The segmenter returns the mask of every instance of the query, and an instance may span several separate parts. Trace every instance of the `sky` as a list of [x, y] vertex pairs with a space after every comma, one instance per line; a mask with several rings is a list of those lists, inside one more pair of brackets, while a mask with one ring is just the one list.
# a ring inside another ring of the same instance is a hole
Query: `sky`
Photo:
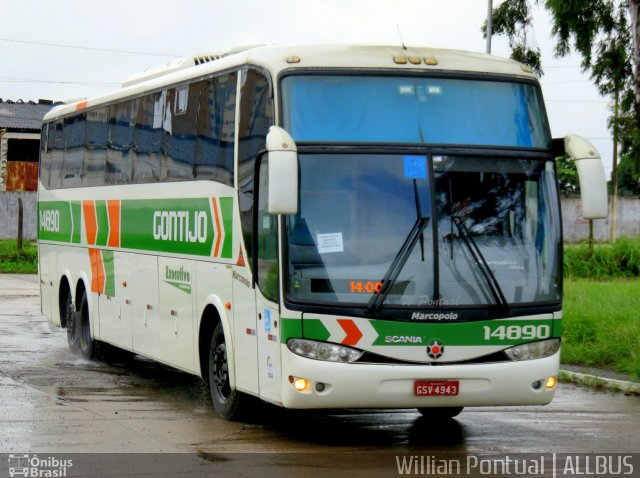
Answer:
[[[105, 2], [94, 0], [0, 0], [0, 98], [14, 100], [49, 99], [59, 101], [96, 96], [116, 90], [122, 82], [136, 73], [179, 57], [196, 53], [223, 52], [238, 46], [266, 44], [290, 44], [339, 43], [400, 45], [400, 36], [406, 45], [485, 52], [486, 44], [480, 29], [486, 17], [488, 0], [233, 0], [112, 0]], [[541, 82], [553, 136], [560, 137], [570, 133], [582, 135], [591, 141], [601, 153], [607, 174], [611, 171], [612, 143], [607, 124], [609, 99], [600, 96], [587, 75], [581, 72], [581, 59], [575, 55], [560, 59], [554, 58], [549, 16], [540, 8], [534, 11], [534, 33], [532, 40], [541, 48], [544, 73]], [[493, 37], [492, 54], [508, 58], [510, 51], [505, 38]]]

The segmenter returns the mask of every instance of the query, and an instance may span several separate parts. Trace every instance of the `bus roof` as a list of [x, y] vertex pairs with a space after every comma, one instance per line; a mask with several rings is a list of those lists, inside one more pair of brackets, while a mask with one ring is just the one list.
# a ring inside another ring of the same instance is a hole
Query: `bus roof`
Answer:
[[275, 77], [283, 70], [312, 68], [341, 69], [369, 69], [403, 71], [441, 71], [512, 75], [527, 78], [537, 78], [530, 68], [512, 60], [476, 52], [424, 47], [416, 47], [360, 45], [281, 45], [238, 48], [222, 54], [211, 54], [195, 55], [170, 62], [163, 66], [150, 69], [125, 82], [122, 89], [99, 97], [74, 101], [54, 108], [44, 117], [44, 121], [85, 109], [129, 97], [133, 97], [171, 85], [206, 76], [216, 72], [247, 64], [265, 68]]

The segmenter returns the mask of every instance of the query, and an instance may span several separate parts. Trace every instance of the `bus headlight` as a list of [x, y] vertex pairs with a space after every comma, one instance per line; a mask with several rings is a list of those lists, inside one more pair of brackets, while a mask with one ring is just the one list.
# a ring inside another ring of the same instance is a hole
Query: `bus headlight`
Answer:
[[560, 339], [558, 338], [551, 339], [535, 342], [518, 345], [505, 350], [503, 351], [511, 360], [516, 361], [539, 359], [553, 355], [560, 349]]
[[308, 358], [326, 361], [347, 363], [356, 361], [363, 355], [363, 351], [358, 350], [340, 345], [303, 339], [289, 339], [286, 346], [295, 354]]

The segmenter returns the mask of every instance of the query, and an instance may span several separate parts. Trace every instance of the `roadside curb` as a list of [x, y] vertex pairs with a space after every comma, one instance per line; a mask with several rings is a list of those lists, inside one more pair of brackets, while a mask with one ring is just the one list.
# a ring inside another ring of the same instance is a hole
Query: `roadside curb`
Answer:
[[636, 394], [640, 395], [640, 383], [608, 378], [565, 370], [560, 370], [559, 377], [559, 381], [584, 385], [593, 388], [604, 388], [610, 390], [623, 392], [626, 394]]

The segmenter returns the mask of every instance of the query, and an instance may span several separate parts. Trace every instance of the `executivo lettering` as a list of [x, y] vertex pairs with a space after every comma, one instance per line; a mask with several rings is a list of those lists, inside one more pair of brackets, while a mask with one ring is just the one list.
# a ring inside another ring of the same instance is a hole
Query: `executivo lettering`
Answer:
[[207, 239], [207, 231], [208, 219], [205, 211], [155, 211], [153, 217], [153, 236], [155, 240], [184, 242], [195, 243], [205, 243]]
[[184, 266], [177, 269], [172, 268], [167, 265], [165, 268], [165, 278], [164, 282], [175, 287], [180, 290], [189, 294], [191, 293], [191, 288], [190, 273], [184, 270]]

